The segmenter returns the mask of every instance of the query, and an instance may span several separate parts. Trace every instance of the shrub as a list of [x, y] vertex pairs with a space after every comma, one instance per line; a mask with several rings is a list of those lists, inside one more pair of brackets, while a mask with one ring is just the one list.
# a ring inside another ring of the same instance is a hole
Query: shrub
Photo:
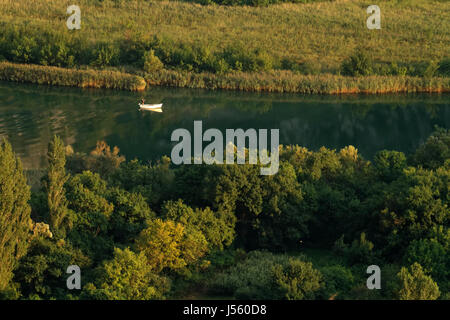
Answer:
[[439, 66], [437, 72], [438, 70], [439, 75], [447, 77], [450, 77], [450, 58], [444, 58], [444, 59], [440, 61]]
[[343, 75], [352, 76], [365, 76], [373, 74], [373, 63], [371, 59], [366, 52], [357, 49], [356, 53], [351, 56], [346, 60], [342, 63], [341, 70]]
[[143, 62], [143, 70], [146, 72], [155, 72], [161, 70], [164, 66], [163, 64], [158, 57], [154, 55], [154, 50], [150, 50], [145, 52], [142, 58]]
[[115, 66], [119, 64], [119, 56], [120, 58], [119, 50], [117, 47], [111, 44], [101, 44], [97, 46], [98, 47], [94, 50], [94, 54], [95, 60], [91, 62], [91, 65], [97, 67]]

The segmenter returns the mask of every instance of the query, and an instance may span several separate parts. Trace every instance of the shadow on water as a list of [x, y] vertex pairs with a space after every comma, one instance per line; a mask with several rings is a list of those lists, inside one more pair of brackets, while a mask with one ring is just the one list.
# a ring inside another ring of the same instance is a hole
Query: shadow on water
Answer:
[[[209, 128], [218, 128], [224, 133], [227, 128], [280, 129], [280, 144], [298, 144], [315, 150], [322, 146], [337, 149], [351, 144], [358, 148], [361, 154], [368, 158], [381, 149], [394, 149], [409, 153], [428, 137], [435, 125], [450, 128], [450, 95], [421, 95], [313, 96], [286, 94], [252, 93], [161, 88], [154, 88], [142, 94], [118, 91], [68, 88], [59, 88], [2, 82], [0, 86], [0, 136], [8, 137], [17, 153], [22, 159], [26, 168], [38, 168], [45, 165], [45, 155], [48, 142], [54, 133], [62, 136], [66, 144], [71, 144], [76, 151], [89, 152], [100, 139], [111, 145], [117, 145], [128, 159], [154, 160], [163, 155], [169, 155], [174, 144], [170, 140], [171, 132], [178, 128], [185, 128], [193, 133], [193, 120], [203, 120], [203, 130]], [[137, 102], [144, 96], [147, 103], [164, 103], [163, 113], [143, 112], [138, 111]]]

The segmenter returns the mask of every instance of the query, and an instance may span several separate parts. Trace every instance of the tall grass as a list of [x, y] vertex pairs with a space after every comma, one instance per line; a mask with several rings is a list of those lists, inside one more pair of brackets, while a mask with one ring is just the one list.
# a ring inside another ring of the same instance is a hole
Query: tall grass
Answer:
[[227, 74], [193, 73], [183, 71], [163, 70], [157, 73], [142, 74], [149, 85], [170, 86], [178, 87], [235, 90], [246, 91], [258, 91], [317, 94], [376, 93], [425, 92], [434, 93], [450, 92], [450, 78], [441, 78], [437, 77], [431, 78], [400, 76], [377, 76], [347, 77], [335, 75], [303, 75], [289, 71], [277, 71], [253, 73], [237, 72]]
[[146, 83], [142, 77], [125, 73], [114, 71], [84, 70], [68, 69], [55, 67], [20, 64], [15, 64], [7, 62], [0, 62], [0, 80], [22, 82], [60, 86], [70, 86], [84, 88], [99, 88], [118, 89], [134, 91], [140, 91], [145, 89]]

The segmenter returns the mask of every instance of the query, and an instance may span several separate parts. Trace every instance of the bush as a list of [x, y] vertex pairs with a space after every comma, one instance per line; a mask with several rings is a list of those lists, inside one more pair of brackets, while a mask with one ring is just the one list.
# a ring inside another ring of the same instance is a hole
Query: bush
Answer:
[[223, 58], [232, 69], [238, 71], [256, 72], [261, 71], [267, 71], [272, 69], [274, 61], [272, 57], [263, 50], [259, 49], [251, 50], [246, 49], [239, 44], [233, 46], [229, 46], [225, 48], [222, 54]]
[[348, 76], [367, 76], [373, 74], [373, 63], [371, 59], [366, 52], [359, 50], [356, 53], [343, 62], [341, 68], [342, 74]]
[[120, 55], [119, 48], [111, 44], [101, 44], [97, 46], [97, 47], [94, 51], [94, 57], [95, 60], [91, 62], [91, 65], [97, 67], [115, 66], [119, 65], [119, 59]]
[[439, 75], [447, 77], [450, 77], [450, 58], [446, 58], [442, 60], [441, 60], [439, 64], [438, 70], [437, 70]]
[[142, 58], [143, 62], [143, 70], [146, 72], [155, 72], [160, 70], [163, 69], [164, 65], [163, 64], [158, 57], [154, 55], [154, 50], [150, 50], [145, 52]]

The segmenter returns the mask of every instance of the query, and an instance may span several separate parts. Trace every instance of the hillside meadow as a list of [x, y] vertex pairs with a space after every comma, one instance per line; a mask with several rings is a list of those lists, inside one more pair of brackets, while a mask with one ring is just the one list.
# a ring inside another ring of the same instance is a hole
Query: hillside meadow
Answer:
[[[4, 35], [0, 37], [0, 59], [12, 62], [75, 68], [113, 69], [127, 73], [148, 73], [147, 82], [167, 74], [164, 70], [176, 70], [188, 75], [183, 79], [188, 82], [192, 74], [208, 73], [207, 78], [214, 78], [213, 74], [230, 74], [265, 73], [275, 70], [290, 71], [295, 74], [304, 75], [387, 76], [393, 78], [405, 76], [425, 78], [448, 77], [450, 49], [450, 2], [418, 0], [402, 1], [377, 1], [381, 11], [381, 30], [370, 30], [366, 28], [367, 8], [371, 3], [357, 0], [322, 1], [307, 3], [283, 3], [261, 6], [202, 4], [190, 2], [168, 1], [115, 1], [81, 0], [77, 2], [81, 9], [81, 30], [68, 30], [66, 8], [73, 3], [69, 1], [31, 0], [26, 3], [13, 1], [0, 0], [0, 25], [4, 30]], [[441, 92], [445, 82], [439, 82], [439, 87], [431, 91]], [[383, 85], [398, 84], [398, 79], [391, 79]], [[356, 81], [350, 92], [360, 91]], [[236, 83], [222, 87], [240, 87]], [[394, 87], [385, 92], [397, 91]]]

